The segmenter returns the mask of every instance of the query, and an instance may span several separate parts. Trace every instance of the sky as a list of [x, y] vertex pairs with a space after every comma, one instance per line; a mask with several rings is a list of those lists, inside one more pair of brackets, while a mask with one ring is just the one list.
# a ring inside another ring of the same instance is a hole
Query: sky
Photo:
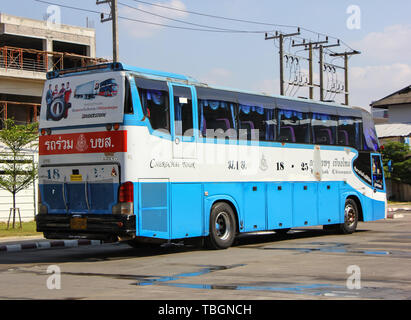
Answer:
[[[331, 49], [338, 53], [356, 49], [362, 53], [349, 58], [349, 78], [350, 104], [368, 109], [371, 103], [411, 84], [411, 23], [409, 17], [411, 10], [411, 0], [355, 0], [345, 1], [317, 0], [307, 1], [301, 0], [287, 1], [265, 0], [143, 0], [150, 3], [175, 8], [180, 11], [149, 5], [133, 0], [119, 0], [119, 16], [161, 24], [200, 29], [205, 28], [174, 21], [181, 20], [194, 24], [223, 29], [247, 31], [239, 33], [194, 31], [147, 24], [119, 18], [119, 54], [121, 62], [139, 67], [171, 72], [190, 76], [201, 82], [227, 87], [271, 94], [280, 94], [278, 42], [265, 40], [264, 32], [280, 31], [284, 33], [295, 33], [297, 28], [288, 26], [298, 26], [302, 28], [302, 34], [294, 39], [297, 43], [304, 38], [312, 41], [325, 40], [325, 36], [319, 34], [329, 35], [329, 44], [336, 43], [335, 37], [345, 44]], [[93, 23], [96, 30], [97, 57], [112, 58], [111, 22], [101, 23], [99, 14], [60, 7], [61, 24], [85, 26], [87, 19]], [[1, 12], [18, 16], [43, 20], [49, 5], [35, 0], [1, 0]], [[304, 58], [299, 58], [299, 63], [287, 61], [285, 65], [285, 78], [286, 82], [307, 81], [308, 65]], [[109, 12], [107, 4], [97, 5], [95, 0], [46, 0], [52, 3], [102, 12]], [[343, 78], [342, 68], [335, 68], [336, 72], [326, 72], [325, 83], [327, 88], [342, 88]], [[192, 14], [185, 11], [201, 12], [205, 14], [278, 25], [253, 24], [213, 18]], [[284, 43], [285, 51], [306, 58], [308, 53], [301, 47], [293, 47], [289, 37]], [[286, 94], [298, 97], [307, 97], [307, 88], [286, 85]], [[318, 84], [318, 50], [314, 50], [314, 81]], [[324, 62], [343, 67], [343, 59], [333, 58], [327, 55]], [[325, 98], [342, 102], [344, 95], [328, 93]], [[168, 19], [135, 10], [131, 7], [166, 17]], [[315, 99], [319, 98], [319, 89], [315, 88]]]

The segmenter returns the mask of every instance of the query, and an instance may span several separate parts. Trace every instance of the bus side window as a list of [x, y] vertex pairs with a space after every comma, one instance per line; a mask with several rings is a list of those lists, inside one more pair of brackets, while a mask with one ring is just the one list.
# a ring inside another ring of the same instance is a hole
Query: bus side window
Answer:
[[140, 87], [139, 92], [145, 116], [149, 119], [151, 126], [153, 130], [160, 130], [164, 132], [170, 133], [170, 126], [169, 103], [169, 95], [168, 91], [159, 90], [155, 89], [141, 89]]
[[124, 109], [124, 113], [127, 114], [133, 114], [133, 105], [131, 91], [130, 82], [128, 78], [126, 76], [125, 83], [125, 94]]
[[374, 187], [381, 190], [384, 188], [383, 175], [383, 170], [381, 165], [381, 161], [379, 156], [372, 156], [372, 165], [373, 183]]
[[194, 135], [193, 128], [193, 115], [192, 104], [191, 91], [189, 88], [183, 87], [173, 86], [174, 94], [174, 110], [175, 132], [176, 136], [182, 136], [191, 137]]
[[211, 138], [215, 137], [220, 138], [236, 138], [235, 114], [236, 104], [230, 102], [213, 100], [201, 100], [201, 98], [198, 102], [199, 114], [199, 129], [201, 137], [207, 137]]
[[310, 143], [310, 118], [308, 114], [303, 112], [295, 111], [291, 110], [279, 109], [278, 112], [278, 131], [277, 140], [283, 142], [308, 143]]
[[275, 135], [275, 126], [276, 122], [274, 109], [269, 109], [258, 106], [242, 105], [241, 103], [239, 106], [239, 111], [238, 115], [239, 119], [239, 139], [242, 140], [265, 141], [274, 141]]
[[312, 128], [313, 144], [333, 145], [337, 144], [336, 140], [337, 122], [336, 117], [331, 115], [322, 114], [316, 113], [312, 113], [312, 119], [311, 124]]
[[358, 118], [344, 116], [340, 116], [338, 122], [338, 145], [345, 146], [349, 146], [354, 148], [358, 150], [361, 148], [361, 139], [362, 135], [361, 130], [361, 120]]

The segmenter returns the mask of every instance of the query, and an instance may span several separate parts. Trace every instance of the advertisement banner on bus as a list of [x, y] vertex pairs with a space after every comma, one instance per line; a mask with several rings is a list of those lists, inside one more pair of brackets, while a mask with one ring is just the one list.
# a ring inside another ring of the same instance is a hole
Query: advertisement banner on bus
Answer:
[[117, 123], [123, 121], [124, 79], [121, 73], [115, 72], [107, 72], [103, 73], [96, 73], [89, 75], [72, 76], [53, 79], [46, 81], [43, 95], [40, 119], [40, 128], [44, 128], [68, 126], [89, 125], [104, 123]]

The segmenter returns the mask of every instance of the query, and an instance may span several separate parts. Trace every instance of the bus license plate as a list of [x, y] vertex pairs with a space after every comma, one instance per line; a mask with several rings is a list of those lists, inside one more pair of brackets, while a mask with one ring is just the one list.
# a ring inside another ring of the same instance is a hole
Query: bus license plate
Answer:
[[70, 228], [76, 230], [86, 230], [87, 228], [87, 218], [75, 217], [70, 219]]

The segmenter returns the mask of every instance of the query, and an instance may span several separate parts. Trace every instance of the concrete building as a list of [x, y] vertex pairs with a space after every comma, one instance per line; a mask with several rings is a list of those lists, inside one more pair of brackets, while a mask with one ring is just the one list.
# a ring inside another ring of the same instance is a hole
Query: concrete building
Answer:
[[381, 143], [388, 141], [396, 141], [406, 143], [410, 145], [411, 131], [411, 85], [391, 94], [384, 98], [374, 102], [371, 105], [376, 126], [377, 133]]
[[[9, 15], [4, 13], [0, 13], [0, 130], [3, 126], [3, 120], [13, 118], [18, 124], [24, 124], [36, 121], [40, 111], [40, 106], [43, 87], [47, 71], [70, 68], [105, 62], [106, 60], [96, 58], [96, 41], [94, 29], [52, 23]], [[23, 220], [33, 219], [35, 213], [37, 188], [35, 186], [18, 195], [17, 205], [20, 207]], [[7, 220], [11, 203], [11, 195], [7, 192], [0, 189], [0, 220]], [[26, 151], [37, 159], [37, 150]], [[0, 146], [0, 152], [7, 152], [4, 146]]]
[[[371, 105], [376, 125], [376, 129], [379, 140], [382, 145], [390, 141], [405, 143], [411, 146], [411, 85], [391, 94], [384, 98], [372, 103]], [[390, 179], [386, 179], [387, 187], [387, 198], [391, 200], [402, 201], [411, 201], [411, 185]], [[411, 150], [409, 155], [411, 158]]]

